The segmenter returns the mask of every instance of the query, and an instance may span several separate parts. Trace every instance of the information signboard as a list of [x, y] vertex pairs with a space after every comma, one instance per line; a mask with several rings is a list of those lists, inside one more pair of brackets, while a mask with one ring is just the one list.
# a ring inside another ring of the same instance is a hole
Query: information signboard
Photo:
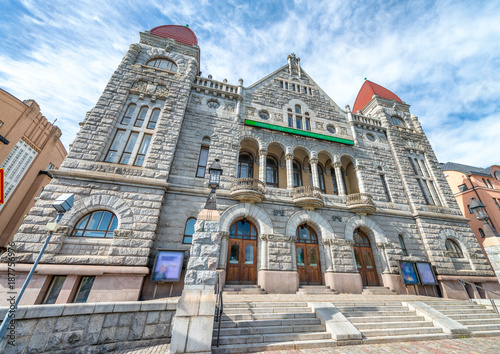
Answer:
[[153, 271], [151, 277], [151, 281], [156, 282], [176, 282], [180, 280], [180, 276], [181, 274], [184, 257], [184, 251], [180, 250], [158, 250], [158, 251], [153, 268]]

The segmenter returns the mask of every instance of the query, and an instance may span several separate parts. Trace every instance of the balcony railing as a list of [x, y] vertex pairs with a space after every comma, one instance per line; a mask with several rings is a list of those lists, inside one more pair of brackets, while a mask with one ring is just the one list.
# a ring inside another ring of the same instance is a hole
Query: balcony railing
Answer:
[[263, 182], [257, 179], [251, 178], [237, 178], [232, 181], [231, 185], [230, 196], [235, 199], [245, 202], [251, 203], [262, 202], [265, 198], [265, 186]]
[[367, 193], [357, 193], [355, 194], [350, 194], [346, 196], [345, 202], [348, 209], [358, 214], [372, 214], [376, 209], [373, 199], [371, 195]]
[[315, 187], [305, 186], [301, 186], [303, 187], [298, 187], [294, 188], [291, 192], [293, 202], [298, 206], [307, 209], [312, 210], [322, 208], [324, 205], [323, 197], [322, 196], [322, 192], [319, 188]]

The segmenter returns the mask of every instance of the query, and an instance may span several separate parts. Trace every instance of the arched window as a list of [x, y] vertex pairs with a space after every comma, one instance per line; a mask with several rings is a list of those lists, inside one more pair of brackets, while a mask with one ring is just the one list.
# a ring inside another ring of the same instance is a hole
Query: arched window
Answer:
[[403, 236], [401, 235], [402, 234], [398, 235], [399, 242], [404, 256], [408, 256], [408, 251], [407, 251]]
[[130, 122], [134, 114], [136, 108], [136, 104], [132, 103], [127, 107], [127, 109], [122, 119], [121, 124], [123, 124], [128, 125]]
[[394, 125], [400, 126], [402, 127], [406, 127], [406, 125], [403, 119], [400, 118], [395, 116], [392, 116], [390, 119], [391, 124]]
[[334, 167], [331, 167], [330, 171], [332, 184], [333, 188], [333, 193], [334, 195], [338, 195], [338, 187], [337, 182], [336, 175]]
[[267, 156], [266, 159], [266, 183], [268, 186], [277, 187], [279, 182], [278, 175], [278, 164], [277, 160], [273, 157], [271, 156]]
[[194, 233], [194, 227], [197, 220], [194, 218], [189, 218], [186, 222], [185, 228], [184, 230], [183, 243], [186, 244], [191, 244], [192, 242], [192, 237]]
[[200, 178], [204, 178], [206, 170], [208, 160], [209, 146], [211, 141], [209, 137], [204, 137], [202, 141], [202, 145], [200, 150], [199, 159], [196, 172], [196, 177]]
[[177, 66], [173, 61], [166, 59], [160, 58], [156, 58], [158, 59], [153, 59], [149, 61], [148, 61], [146, 65], [153, 67], [162, 69], [174, 72], [177, 72]]
[[451, 239], [447, 239], [445, 242], [445, 246], [448, 253], [451, 258], [464, 258], [463, 254], [460, 247], [455, 241]]
[[293, 185], [294, 187], [298, 187], [302, 186], [302, 179], [301, 166], [299, 162], [295, 160], [293, 162]]
[[479, 231], [481, 238], [485, 238], [485, 236], [484, 231], [480, 228], [479, 227]]
[[252, 155], [246, 152], [241, 152], [239, 156], [238, 171], [238, 178], [253, 178], [253, 159]]
[[160, 112], [160, 110], [158, 109], [154, 109], [152, 113], [149, 121], [147, 127], [149, 129], [155, 129], [158, 119]]
[[301, 113], [301, 106], [299, 105], [295, 105], [295, 113], [300, 115]]
[[118, 223], [117, 217], [113, 213], [106, 211], [101, 210], [99, 211], [95, 211], [85, 216], [77, 223], [72, 235], [72, 236], [93, 237], [104, 237], [109, 238], [113, 237], [113, 231], [118, 227]]
[[323, 193], [326, 193], [324, 177], [324, 172], [322, 166], [319, 164], [317, 164], [318, 176], [319, 183], [319, 187]]
[[306, 223], [303, 224], [297, 227], [296, 234], [297, 239], [296, 242], [299, 243], [310, 243], [317, 244], [318, 242], [317, 236], [314, 230]]
[[142, 126], [144, 122], [148, 111], [148, 107], [146, 106], [141, 107], [141, 108], [137, 117], [134, 124], [135, 127], [142, 127]]

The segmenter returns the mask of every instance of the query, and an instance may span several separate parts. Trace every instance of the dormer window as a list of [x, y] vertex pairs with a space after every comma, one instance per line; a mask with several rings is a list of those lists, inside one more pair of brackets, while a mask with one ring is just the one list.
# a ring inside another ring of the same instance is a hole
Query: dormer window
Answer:
[[399, 117], [395, 116], [392, 116], [390, 119], [391, 124], [394, 125], [404, 127], [406, 127], [404, 120]]
[[159, 58], [148, 61], [146, 65], [152, 67], [170, 71], [173, 72], [177, 72], [177, 66], [173, 61], [166, 59], [160, 58]]

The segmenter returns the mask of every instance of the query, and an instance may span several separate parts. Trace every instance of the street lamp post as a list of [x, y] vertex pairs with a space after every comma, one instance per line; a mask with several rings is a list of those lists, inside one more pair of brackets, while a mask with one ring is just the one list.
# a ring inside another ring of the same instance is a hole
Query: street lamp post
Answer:
[[74, 200], [74, 194], [64, 194], [57, 198], [56, 201], [51, 205], [59, 212], [54, 223], [47, 223], [45, 230], [50, 232], [27, 277], [14, 303], [7, 312], [0, 327], [0, 343], [2, 342], [12, 319], [15, 318], [15, 314], [18, 305], [39, 262], [52, 236], [54, 231], [57, 231], [59, 222], [64, 214], [66, 212], [72, 208]]
[[487, 212], [484, 204], [477, 200], [473, 199], [470, 204], [470, 208], [478, 220], [482, 221], [485, 235], [486, 238], [491, 237], [499, 237], [499, 236], [495, 229], [491, 225], [489, 216]]
[[219, 159], [215, 159], [209, 168], [210, 177], [209, 178], [209, 187], [212, 189], [207, 199], [204, 209], [211, 210], [216, 210], [216, 189], [219, 188], [221, 175], [223, 170], [222, 170]]

